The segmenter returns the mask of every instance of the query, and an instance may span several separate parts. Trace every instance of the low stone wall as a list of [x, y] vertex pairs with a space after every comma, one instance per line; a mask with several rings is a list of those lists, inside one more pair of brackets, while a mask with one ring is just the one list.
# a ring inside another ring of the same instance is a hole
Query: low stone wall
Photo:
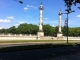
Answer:
[[41, 38], [36, 39], [38, 38], [36, 37], [0, 37], [0, 41], [3, 40], [37, 40]]
[[[0, 34], [0, 41], [3, 40], [37, 40], [37, 35], [27, 34]], [[38, 39], [40, 39], [39, 37]]]
[[36, 36], [38, 35], [30, 34], [0, 34], [0, 38], [1, 37], [7, 36], [5, 37], [11, 36], [9, 37], [13, 36], [17, 36], [15, 37], [20, 36]]
[[[80, 37], [68, 37], [68, 40], [80, 40]], [[67, 37], [64, 37], [64, 40], [67, 40]]]
[[[57, 40], [57, 37], [46, 36], [42, 37], [37, 37], [37, 35], [27, 34], [0, 34], [0, 41], [3, 40]], [[68, 40], [80, 40], [80, 37], [68, 37]], [[66, 38], [64, 35], [63, 40], [67, 40], [67, 36]]]

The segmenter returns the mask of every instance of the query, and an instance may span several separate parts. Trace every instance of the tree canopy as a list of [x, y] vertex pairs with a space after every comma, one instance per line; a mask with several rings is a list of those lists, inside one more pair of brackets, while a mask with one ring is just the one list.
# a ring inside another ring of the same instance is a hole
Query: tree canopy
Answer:
[[[69, 11], [73, 10], [71, 9], [72, 5], [77, 6], [75, 5], [80, 4], [80, 0], [64, 0], [65, 6], [69, 8]], [[80, 6], [77, 7], [80, 9]]]
[[[24, 23], [25, 24], [20, 24], [17, 28], [14, 26], [11, 27], [7, 29], [0, 29], [0, 33], [5, 34], [9, 34], [7, 33], [14, 34], [37, 34], [37, 33], [39, 29], [40, 28], [36, 25]], [[54, 27], [50, 26], [49, 24], [45, 24], [44, 26], [43, 24], [43, 29], [45, 37], [46, 36], [57, 36], [58, 30], [58, 26]], [[70, 36], [80, 36], [80, 27], [76, 27], [72, 28], [69, 27], [69, 33], [68, 31], [69, 35]], [[62, 26], [62, 32], [65, 37], [67, 33], [67, 29], [65, 25], [63, 28]]]

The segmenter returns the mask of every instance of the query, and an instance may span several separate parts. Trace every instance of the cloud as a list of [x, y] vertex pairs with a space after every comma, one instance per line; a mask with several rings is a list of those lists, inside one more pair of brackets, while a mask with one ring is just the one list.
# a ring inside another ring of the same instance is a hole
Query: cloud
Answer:
[[19, 20], [19, 24], [24, 24], [24, 22], [20, 21]]
[[0, 29], [3, 29], [1, 26]]
[[28, 10], [30, 8], [24, 7], [24, 10]]
[[43, 18], [46, 20], [48, 20], [48, 18]]
[[28, 9], [32, 8], [36, 9], [36, 7], [32, 5], [26, 5], [28, 6], [24, 7], [24, 10], [28, 10]]
[[10, 20], [6, 19], [0, 19], [0, 23], [7, 23], [12, 22]]
[[31, 5], [27, 5], [28, 8], [32, 8], [36, 9], [36, 7]]
[[80, 15], [75, 16], [78, 17], [80, 18]]
[[52, 27], [55, 27], [55, 25], [52, 25]]
[[19, 25], [20, 24], [15, 24], [13, 25], [17, 28]]
[[15, 24], [13, 25], [17, 28], [20, 24], [24, 24], [24, 22], [20, 21], [17, 23], [19, 24]]
[[12, 16], [8, 16], [10, 17], [6, 17], [9, 19], [16, 19]]

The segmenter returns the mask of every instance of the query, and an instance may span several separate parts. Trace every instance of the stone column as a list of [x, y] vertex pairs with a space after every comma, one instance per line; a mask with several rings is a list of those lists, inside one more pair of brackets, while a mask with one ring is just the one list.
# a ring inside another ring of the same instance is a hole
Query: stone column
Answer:
[[58, 27], [59, 29], [59, 33], [62, 33], [61, 29], [62, 27], [62, 14], [61, 9], [58, 15], [59, 15], [59, 23]]
[[39, 19], [39, 31], [43, 31], [42, 26], [43, 25], [42, 18], [43, 9], [42, 2], [39, 8], [40, 12]]
[[39, 17], [39, 27], [38, 36], [44, 36], [43, 27], [42, 28], [43, 23], [42, 20], [43, 16], [42, 18], [43, 14], [43, 9], [44, 9], [42, 5], [42, 1], [39, 8], [40, 12]]
[[58, 27], [58, 31], [57, 38], [58, 40], [62, 40], [63, 39], [63, 35], [61, 30], [62, 26], [62, 13], [60, 9], [59, 15], [58, 13], [59, 17]]

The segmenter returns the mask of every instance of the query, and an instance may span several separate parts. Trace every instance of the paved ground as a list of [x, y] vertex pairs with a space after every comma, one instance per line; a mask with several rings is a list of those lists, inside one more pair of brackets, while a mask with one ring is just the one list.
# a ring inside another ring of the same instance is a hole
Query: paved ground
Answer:
[[[31, 42], [19, 43], [0, 43], [0, 48], [5, 47], [18, 46], [26, 45], [30, 45], [43, 44], [56, 44], [67, 43], [65, 41], [63, 42]], [[72, 41], [72, 43], [79, 43], [80, 41]]]
[[[7, 47], [15, 46], [19, 46], [30, 45], [43, 44], [61, 44], [58, 42], [53, 43], [55, 42], [28, 42], [26, 43], [2, 43], [0, 44], [0, 48]], [[64, 41], [63, 43], [65, 43]]]
[[54, 48], [42, 49], [31, 50], [19, 51], [12, 52], [0, 53], [0, 60], [80, 60], [80, 46], [78, 47], [70, 47], [64, 48], [66, 47], [60, 48], [62, 47], [58, 48]]
[[[42, 49], [30, 50], [20, 51], [10, 52], [0, 53], [0, 60], [80, 60], [80, 46], [78, 47], [70, 47], [64, 48], [66, 47], [62, 48], [54, 48]], [[25, 45], [31, 45], [40, 44], [44, 44], [44, 42], [37, 42], [39, 43], [35, 42], [36, 43], [32, 42], [27, 42], [29, 43], [4, 43], [0, 44], [0, 48], [5, 47], [18, 46], [22, 45], [20, 46]], [[51, 43], [52, 44], [56, 44], [60, 42], [45, 42], [45, 44], [50, 44]], [[75, 41], [74, 40], [74, 42], [75, 42]], [[77, 42], [78, 42], [78, 41], [77, 40]], [[65, 42], [64, 41], [64, 43], [65, 43]]]

